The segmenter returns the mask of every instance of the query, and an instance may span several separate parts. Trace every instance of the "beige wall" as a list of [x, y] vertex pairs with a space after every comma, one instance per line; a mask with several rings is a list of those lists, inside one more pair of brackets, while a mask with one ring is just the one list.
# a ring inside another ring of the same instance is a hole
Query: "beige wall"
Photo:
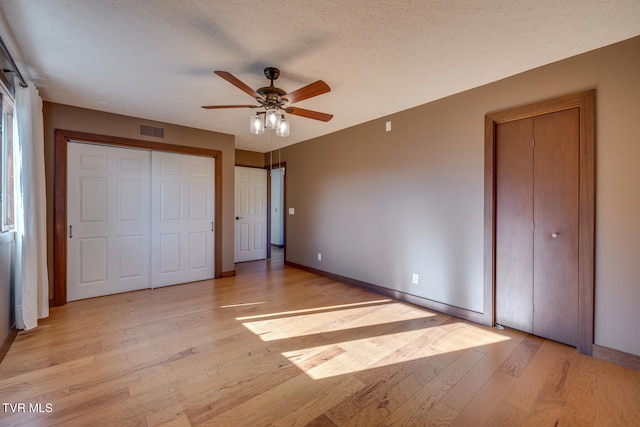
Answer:
[[[234, 271], [233, 231], [234, 165], [235, 159], [233, 135], [224, 134], [169, 124], [152, 122], [141, 119], [58, 104], [44, 102], [45, 153], [45, 163], [47, 186], [48, 254], [50, 271], [52, 271], [53, 251], [53, 181], [54, 129], [72, 130], [81, 132], [158, 142], [158, 138], [138, 136], [138, 128], [141, 123], [165, 128], [164, 143], [218, 150], [222, 152], [222, 272]], [[50, 273], [50, 280], [54, 277]]]
[[260, 153], [246, 150], [235, 150], [235, 166], [241, 166], [259, 168], [263, 168], [265, 164], [264, 161], [264, 153]]
[[[484, 117], [486, 113], [592, 88], [596, 88], [596, 276], [595, 343], [640, 356], [640, 261], [640, 189], [640, 37], [630, 40], [527, 72], [513, 77], [329, 135], [294, 145], [282, 150], [282, 160], [287, 162], [287, 207], [295, 207], [295, 215], [287, 217], [287, 259], [296, 263], [474, 311], [483, 311]], [[412, 273], [420, 274], [420, 284], [411, 284]], [[385, 132], [386, 120], [392, 121], [392, 132]], [[317, 261], [317, 253], [322, 253], [322, 261]]]

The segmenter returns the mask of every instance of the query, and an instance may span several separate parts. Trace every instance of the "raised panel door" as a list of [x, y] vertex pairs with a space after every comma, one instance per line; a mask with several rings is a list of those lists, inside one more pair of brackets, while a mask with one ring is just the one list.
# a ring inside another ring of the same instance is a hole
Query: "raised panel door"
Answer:
[[214, 162], [213, 158], [160, 152], [152, 152], [152, 287], [157, 287], [214, 278]]
[[235, 167], [235, 262], [243, 262], [267, 258], [267, 230], [266, 225], [267, 221], [266, 206], [267, 178], [267, 171], [263, 169], [243, 167]]
[[149, 178], [150, 154], [146, 151], [82, 143], [71, 142], [68, 146], [67, 212], [68, 216], [67, 295], [68, 301], [146, 288], [149, 286]]

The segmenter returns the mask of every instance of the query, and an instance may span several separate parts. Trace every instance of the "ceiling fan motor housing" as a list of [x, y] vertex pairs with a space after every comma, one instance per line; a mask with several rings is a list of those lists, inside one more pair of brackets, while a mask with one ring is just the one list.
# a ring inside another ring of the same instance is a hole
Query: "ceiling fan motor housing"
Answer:
[[279, 75], [280, 75], [280, 71], [278, 68], [272, 67], [268, 67], [264, 69], [264, 74], [266, 78], [273, 81], [274, 80], [278, 79]]
[[[265, 98], [266, 102], [262, 101], [265, 106], [274, 107], [280, 107], [281, 104], [280, 97], [284, 96], [287, 92], [281, 89], [274, 86], [273, 81], [277, 79], [280, 74], [280, 70], [274, 67], [268, 67], [264, 69], [264, 73], [265, 77], [271, 81], [270, 86], [260, 88], [256, 90], [258, 94]], [[259, 103], [261, 101], [258, 99]]]

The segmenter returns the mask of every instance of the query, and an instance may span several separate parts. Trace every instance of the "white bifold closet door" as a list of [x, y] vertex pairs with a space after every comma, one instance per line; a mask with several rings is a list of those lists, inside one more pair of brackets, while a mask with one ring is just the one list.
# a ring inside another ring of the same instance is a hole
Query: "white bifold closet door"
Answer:
[[67, 301], [214, 278], [214, 160], [211, 158], [71, 142], [68, 147], [67, 212], [68, 235], [67, 254]]
[[214, 278], [214, 158], [159, 152], [152, 152], [152, 190], [151, 205], [152, 217], [151, 221], [152, 235], [151, 286], [156, 287]]
[[78, 143], [68, 143], [67, 213], [67, 300], [70, 301], [104, 295], [148, 288], [150, 280], [150, 153], [146, 151]]

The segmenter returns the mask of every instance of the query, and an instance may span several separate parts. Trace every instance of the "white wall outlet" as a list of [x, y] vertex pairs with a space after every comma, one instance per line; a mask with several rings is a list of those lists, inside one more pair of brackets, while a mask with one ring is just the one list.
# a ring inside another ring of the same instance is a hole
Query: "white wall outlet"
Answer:
[[321, 261], [322, 259], [321, 253], [318, 253], [317, 257], [318, 261]]
[[294, 215], [295, 213], [295, 209], [291, 207], [288, 210], [289, 215]]
[[419, 282], [419, 274], [417, 273], [413, 273], [412, 278], [412, 283], [414, 284], [418, 284]]
[[391, 121], [386, 121], [386, 130], [387, 132], [391, 131]]

